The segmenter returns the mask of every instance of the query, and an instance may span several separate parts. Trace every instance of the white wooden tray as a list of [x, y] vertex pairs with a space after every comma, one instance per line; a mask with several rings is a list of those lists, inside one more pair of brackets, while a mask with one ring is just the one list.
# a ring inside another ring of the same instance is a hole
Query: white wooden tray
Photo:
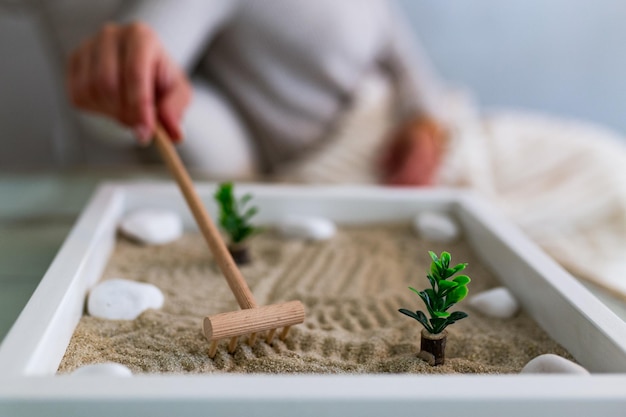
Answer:
[[[405, 219], [412, 219], [419, 210], [440, 210], [453, 213], [461, 222], [465, 234], [479, 256], [514, 293], [528, 313], [594, 375], [590, 376], [548, 375], [456, 376], [364, 375], [357, 376], [181, 375], [143, 375], [130, 378], [59, 376], [55, 373], [82, 313], [87, 290], [100, 276], [113, 248], [117, 221], [128, 211], [141, 207], [163, 207], [181, 212], [189, 229], [195, 226], [177, 188], [172, 184], [123, 184], [109, 183], [99, 188], [79, 219], [27, 305], [0, 347], [0, 415], [87, 415], [91, 417], [120, 415], [181, 416], [205, 414], [214, 416], [269, 415], [276, 417], [291, 415], [359, 416], [380, 415], [436, 415], [440, 416], [479, 415], [488, 416], [625, 415], [626, 404], [626, 324], [616, 316], [489, 205], [470, 194], [453, 190], [407, 190], [372, 187], [306, 187], [238, 185], [238, 193], [252, 192], [260, 209], [259, 222], [270, 222], [288, 213], [324, 215], [342, 224]], [[216, 208], [212, 200], [215, 184], [198, 185], [198, 191], [213, 215]]]

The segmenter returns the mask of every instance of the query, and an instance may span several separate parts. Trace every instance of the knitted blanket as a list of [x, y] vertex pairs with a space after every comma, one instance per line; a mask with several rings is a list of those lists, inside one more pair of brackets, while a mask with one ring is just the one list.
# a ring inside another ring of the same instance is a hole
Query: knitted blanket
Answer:
[[[563, 266], [579, 278], [587, 279], [626, 300], [626, 148], [621, 137], [605, 129], [584, 123], [517, 111], [500, 111], [482, 115], [465, 93], [450, 95], [448, 128], [450, 135], [450, 145], [439, 173], [439, 185], [473, 189], [497, 206], [534, 241]], [[391, 92], [380, 77], [373, 77], [363, 85], [354, 106], [330, 140], [305, 159], [285, 168], [278, 177], [283, 181], [313, 183], [346, 183], [361, 184], [378, 182], [375, 160], [391, 126]]]

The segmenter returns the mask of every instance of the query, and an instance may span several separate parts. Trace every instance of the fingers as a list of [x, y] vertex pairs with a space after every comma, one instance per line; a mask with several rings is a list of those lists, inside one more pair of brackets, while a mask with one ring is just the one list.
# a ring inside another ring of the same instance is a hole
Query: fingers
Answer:
[[[191, 88], [186, 78], [165, 61], [161, 63], [159, 68], [165, 68], [159, 71], [160, 78], [157, 101], [157, 111], [159, 120], [174, 142], [178, 142], [182, 139], [181, 122], [184, 111], [189, 103], [191, 98]], [[168, 72], [177, 72], [173, 75], [169, 75]]]
[[83, 43], [70, 58], [70, 67], [68, 71], [68, 88], [73, 104], [80, 108], [116, 117], [117, 110], [114, 99], [119, 95], [119, 89], [117, 73], [118, 56], [115, 25], [105, 25], [96, 37]]
[[133, 128], [140, 142], [148, 142], [155, 127], [155, 100], [154, 93], [156, 86], [156, 67], [159, 59], [160, 47], [155, 37], [149, 28], [142, 24], [136, 23], [125, 28], [124, 41], [122, 55], [121, 82], [124, 93], [122, 97], [122, 105], [123, 117], [126, 124]]
[[95, 110], [95, 104], [92, 97], [92, 91], [90, 82], [91, 62], [90, 49], [91, 51], [91, 42], [86, 42], [81, 45], [71, 57], [70, 60], [67, 83], [72, 103], [78, 107], [88, 110]]
[[140, 142], [147, 142], [152, 135], [157, 118], [156, 107], [160, 108], [159, 118], [173, 138], [181, 139], [180, 122], [184, 110], [190, 99], [190, 88], [186, 76], [170, 61], [154, 33], [146, 25], [136, 23], [123, 26], [107, 24], [93, 37], [84, 42], [71, 56], [67, 72], [67, 89], [72, 102], [78, 108], [109, 116], [126, 126], [134, 130]]
[[386, 148], [385, 148], [377, 161], [378, 167], [383, 173], [387, 173], [393, 170], [393, 169], [397, 164], [397, 155], [401, 152], [397, 149], [401, 146], [402, 142], [401, 138], [396, 137], [392, 137], [390, 145]]
[[418, 130], [413, 132], [402, 144], [402, 146], [395, 146], [394, 165], [390, 168], [385, 182], [390, 185], [403, 186], [416, 186], [433, 185], [440, 160], [440, 150], [435, 138], [430, 134], [424, 130]]
[[119, 50], [118, 33], [119, 31], [117, 27], [109, 24], [104, 26], [95, 40], [91, 53], [91, 81], [93, 98], [97, 106], [110, 116], [117, 119], [119, 117], [121, 104], [120, 95], [119, 62]]

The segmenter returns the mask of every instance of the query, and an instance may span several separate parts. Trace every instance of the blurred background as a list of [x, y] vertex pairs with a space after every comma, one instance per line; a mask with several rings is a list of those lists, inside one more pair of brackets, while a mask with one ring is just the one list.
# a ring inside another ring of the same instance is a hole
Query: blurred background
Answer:
[[[399, 0], [414, 28], [442, 75], [452, 82], [469, 88], [484, 108], [499, 107], [532, 109], [551, 114], [587, 120], [626, 134], [626, 77], [626, 55], [623, 51], [626, 27], [623, 23], [626, 12], [626, 2], [619, 0], [512, 0], [504, 2], [497, 0], [474, 0], [461, 2], [448, 0]], [[0, 168], [21, 168], [27, 160], [37, 165], [63, 166], [68, 157], [62, 150], [72, 133], [64, 116], [64, 96], [49, 48], [34, 18], [18, 7], [19, 1], [0, 1], [0, 124], [3, 133], [0, 145]]]
[[[626, 4], [625, 0], [465, 0], [397, 0], [442, 76], [452, 83], [468, 88], [485, 111], [494, 108], [525, 109], [556, 116], [587, 121], [616, 131], [621, 139], [626, 137], [626, 55], [624, 51]], [[59, 48], [40, 21], [22, 7], [23, 0], [0, 0], [0, 252], [0, 341], [36, 286], [95, 187], [103, 180], [137, 178], [144, 179], [144, 172], [102, 172], [65, 172], [73, 159], [72, 151], [79, 142], [65, 95]], [[107, 15], [111, 4], [123, 0], [40, 0], [42, 4], [61, 10], [55, 17], [59, 33], [78, 28], [83, 33], [93, 33], [98, 27], [90, 13]], [[626, 319], [626, 304], [596, 290], [596, 294]], [[103, 147], [94, 154], [106, 154], [107, 148]]]
[[470, 87], [483, 105], [488, 107], [499, 106], [536, 109], [556, 115], [578, 118], [605, 125], [626, 134], [626, 77], [626, 55], [624, 51], [626, 2], [618, 0], [510, 0], [505, 2], [494, 0], [451, 1], [403, 0], [403, 4], [415, 28], [442, 74], [451, 80]]

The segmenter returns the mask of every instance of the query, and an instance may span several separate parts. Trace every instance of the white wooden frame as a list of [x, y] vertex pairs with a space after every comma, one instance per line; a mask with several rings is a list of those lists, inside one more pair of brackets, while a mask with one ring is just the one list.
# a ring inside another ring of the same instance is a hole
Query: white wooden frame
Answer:
[[[123, 214], [138, 207], [161, 207], [176, 210], [182, 214], [188, 227], [193, 227], [192, 219], [176, 187], [169, 183], [138, 184], [110, 183], [100, 187], [84, 211], [27, 305], [0, 347], [0, 415], [87, 415], [91, 417], [117, 415], [180, 416], [206, 414], [214, 416], [257, 415], [324, 415], [328, 416], [434, 414], [441, 416], [475, 415], [494, 416], [584, 415], [623, 416], [626, 403], [626, 325], [574, 279], [489, 205], [469, 193], [456, 190], [416, 190], [369, 187], [308, 187], [253, 185], [238, 185], [238, 192], [252, 192], [261, 211], [258, 222], [272, 222], [286, 213], [317, 214], [327, 216], [341, 223], [410, 219], [422, 209], [449, 211], [460, 219], [465, 234], [479, 255], [514, 293], [528, 312], [585, 367], [593, 372], [593, 376], [517, 375], [494, 376], [480, 375], [414, 376], [406, 375], [369, 375], [351, 376], [309, 375], [287, 376], [251, 375], [142, 375], [131, 378], [56, 376], [55, 372], [83, 310], [85, 293], [99, 277], [114, 245], [116, 224]], [[216, 213], [212, 197], [214, 184], [204, 184], [197, 187], [210, 212]]]

